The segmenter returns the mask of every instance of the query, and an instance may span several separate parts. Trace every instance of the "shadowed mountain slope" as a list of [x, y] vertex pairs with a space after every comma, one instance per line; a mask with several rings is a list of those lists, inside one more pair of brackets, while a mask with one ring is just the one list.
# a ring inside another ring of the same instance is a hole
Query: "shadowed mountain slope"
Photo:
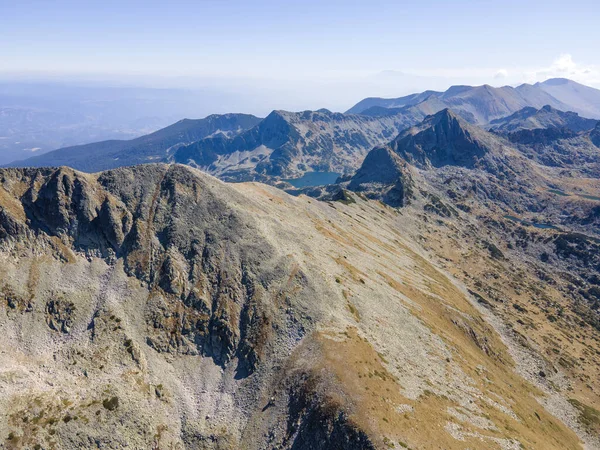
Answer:
[[45, 154], [9, 164], [10, 167], [26, 167], [67, 166], [88, 172], [96, 172], [118, 167], [151, 162], [165, 162], [177, 147], [194, 142], [213, 134], [223, 134], [228, 135], [235, 134], [252, 127], [262, 120], [252, 115], [240, 114], [225, 114], [223, 115], [212, 115], [202, 119], [191, 120], [185, 119], [151, 134], [127, 141], [106, 141], [59, 149]]
[[446, 109], [426, 118], [419, 124], [402, 132], [389, 144], [393, 151], [410, 163], [422, 168], [450, 165], [472, 168], [476, 166], [488, 156], [492, 150], [500, 145], [492, 135], [468, 123], [450, 110]]

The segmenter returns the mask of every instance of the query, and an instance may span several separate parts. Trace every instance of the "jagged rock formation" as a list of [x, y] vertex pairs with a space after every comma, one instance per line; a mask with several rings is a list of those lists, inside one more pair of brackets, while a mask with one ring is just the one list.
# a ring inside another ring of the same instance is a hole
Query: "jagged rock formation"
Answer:
[[437, 167], [449, 165], [473, 168], [490, 153], [490, 149], [484, 141], [478, 140], [479, 130], [467, 123], [449, 110], [447, 109], [425, 119], [422, 123], [403, 132], [390, 143], [390, 148], [404, 159], [420, 168]]
[[174, 161], [198, 167], [222, 179], [229, 181], [266, 180], [275, 177], [284, 177], [293, 178], [307, 171], [333, 171], [342, 173], [354, 171], [359, 165], [366, 154], [373, 146], [387, 142], [401, 130], [413, 124], [423, 116], [417, 118], [400, 114], [383, 117], [369, 117], [339, 114], [324, 110], [295, 113], [274, 110], [267, 118], [254, 128], [231, 139], [220, 137], [205, 139], [180, 149], [174, 155]]
[[350, 180], [348, 185], [348, 189], [365, 194], [369, 198], [378, 199], [391, 206], [398, 207], [404, 206], [409, 200], [412, 194], [413, 187], [412, 178], [405, 162], [401, 160], [399, 156], [386, 146], [372, 150], [366, 157], [361, 167]]
[[[524, 364], [521, 353], [512, 350], [518, 335], [504, 331], [453, 278], [423, 256], [430, 250], [417, 244], [425, 232], [437, 246], [436, 235], [426, 227], [442, 227], [456, 239], [461, 231], [477, 222], [463, 211], [438, 216], [450, 204], [445, 195], [436, 200], [420, 170], [410, 171], [386, 148], [377, 161], [392, 162], [395, 168], [380, 175], [364, 166], [364, 180], [393, 181], [395, 175], [410, 176], [418, 188], [401, 212], [347, 191], [339, 201], [320, 202], [304, 196], [293, 197], [275, 188], [255, 183], [228, 185], [187, 166], [145, 165], [89, 175], [66, 169], [7, 169], [0, 172], [0, 324], [4, 332], [0, 342], [0, 434], [4, 448], [115, 448], [302, 449], [445, 448], [578, 448], [580, 439], [592, 439], [575, 422], [579, 410], [548, 386], [563, 386], [562, 374], [543, 366], [547, 379], [531, 373], [541, 360]], [[510, 251], [470, 242], [475, 233], [460, 242], [484, 260], [477, 267], [514, 264]], [[427, 202], [434, 206], [428, 214], [437, 220], [420, 220]], [[576, 384], [575, 398], [589, 406]], [[484, 300], [488, 294], [473, 286], [472, 290]], [[522, 284], [534, 272], [524, 270]]]
[[525, 109], [506, 118], [493, 122], [491, 131], [502, 135], [518, 148], [518, 150], [529, 158], [545, 166], [567, 169], [584, 176], [598, 176], [600, 172], [600, 162], [594, 140], [598, 122], [580, 117], [576, 113], [558, 111], [550, 107], [545, 107], [540, 110]]
[[11, 167], [69, 166], [89, 173], [129, 165], [156, 162], [172, 162], [189, 164], [228, 181], [243, 181], [256, 180], [273, 183], [281, 178], [295, 178], [309, 171], [331, 171], [341, 173], [351, 173], [359, 166], [368, 151], [376, 145], [385, 144], [401, 131], [423, 119], [424, 115], [421, 111], [405, 112], [378, 117], [345, 115], [324, 110], [295, 113], [275, 110], [264, 120], [249, 115], [237, 114], [214, 115], [200, 120], [184, 120], [155, 133], [129, 141], [109, 141], [61, 149], [23, 161], [12, 163]]
[[[265, 288], [282, 276], [281, 267], [267, 267], [274, 256], [270, 245], [256, 240], [257, 232], [248, 226], [240, 227], [242, 219], [221, 200], [207, 192], [207, 185], [186, 170], [169, 170], [163, 165], [104, 173], [95, 180], [67, 169], [51, 170], [16, 170], [10, 173], [12, 180], [28, 187], [21, 199], [23, 213], [30, 224], [29, 229], [21, 227], [5, 228], [5, 236], [18, 240], [42, 233], [55, 237], [73, 249], [99, 258], [119, 258], [123, 260], [125, 272], [143, 282], [154, 294], [149, 298], [146, 315], [151, 331], [146, 339], [148, 344], [159, 352], [208, 355], [222, 366], [237, 356], [239, 370], [246, 372], [254, 370], [268, 337], [264, 328], [275, 320], [264, 307]], [[50, 300], [46, 306], [49, 327], [66, 332], [71, 326], [72, 304], [61, 300]], [[192, 233], [189, 223], [195, 224]], [[238, 230], [233, 237], [230, 230]]]
[[[449, 110], [444, 110], [426, 118], [423, 122], [402, 132], [385, 148], [376, 148], [368, 155], [359, 171], [351, 178], [342, 182], [343, 186], [358, 192], [365, 191], [369, 197], [381, 200], [393, 207], [406, 204], [410, 196], [419, 190], [425, 192], [414, 179], [415, 168], [434, 186], [436, 192], [424, 195], [430, 199], [427, 208], [447, 216], [456, 215], [442, 203], [437, 191], [449, 191], [449, 186], [444, 186], [441, 180], [447, 179], [451, 186], [455, 202], [473, 192], [480, 202], [491, 202], [505, 205], [511, 208], [539, 208], [539, 202], [535, 194], [536, 184], [545, 182], [533, 170], [525, 155], [508, 140], [472, 125]], [[513, 188], [517, 183], [521, 187], [518, 192]], [[469, 207], [460, 203], [460, 209]]]

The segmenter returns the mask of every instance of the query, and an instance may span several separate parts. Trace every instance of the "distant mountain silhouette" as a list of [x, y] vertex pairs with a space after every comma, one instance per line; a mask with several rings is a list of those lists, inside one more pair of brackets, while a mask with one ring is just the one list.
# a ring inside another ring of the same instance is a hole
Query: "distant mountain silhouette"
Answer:
[[490, 124], [492, 130], [497, 132], [504, 133], [527, 129], [550, 128], [566, 128], [574, 132], [589, 131], [593, 129], [598, 122], [597, 120], [584, 118], [573, 112], [564, 112], [556, 109], [547, 104], [544, 108], [538, 109], [531, 107], [527, 107], [511, 115], [504, 118], [493, 120]]
[[224, 114], [222, 115], [211, 115], [203, 119], [190, 120], [184, 119], [174, 124], [150, 134], [131, 140], [113, 140], [63, 148], [21, 161], [12, 162], [6, 167], [19, 167], [68, 166], [82, 171], [95, 172], [113, 168], [151, 162], [165, 162], [171, 153], [179, 146], [191, 143], [216, 133], [229, 135], [238, 133], [259, 123], [261, 119], [251, 115], [243, 114]]
[[456, 113], [473, 123], [486, 124], [492, 121], [512, 114], [526, 107], [542, 108], [546, 104], [563, 111], [574, 111], [585, 117], [600, 118], [600, 90], [581, 85], [570, 80], [558, 79], [552, 79], [543, 83], [529, 84], [523, 84], [515, 88], [508, 86], [496, 88], [488, 85], [478, 86], [453, 86], [444, 92], [428, 91], [394, 99], [372, 98], [364, 99], [347, 111], [353, 113], [371, 115], [383, 115], [381, 108], [403, 108], [410, 107], [414, 110], [419, 110], [426, 114], [431, 114], [446, 108], [450, 108]]
[[600, 90], [586, 86], [571, 80], [563, 78], [554, 78], [541, 83], [537, 83], [533, 86], [543, 90], [559, 101], [569, 106], [568, 110], [574, 111], [585, 117], [600, 119]]

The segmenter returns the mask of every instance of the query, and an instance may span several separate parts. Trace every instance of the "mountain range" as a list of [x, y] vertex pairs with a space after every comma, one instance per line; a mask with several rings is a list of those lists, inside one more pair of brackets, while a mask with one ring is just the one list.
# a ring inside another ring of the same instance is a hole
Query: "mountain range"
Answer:
[[[274, 111], [265, 118], [231, 114], [194, 121], [185, 120], [139, 140], [63, 149], [0, 170], [0, 406], [0, 439], [6, 449], [27, 448], [336, 449], [600, 449], [600, 121], [586, 116], [543, 89], [542, 84], [517, 88], [455, 87], [445, 93], [427, 92], [383, 104], [367, 101], [358, 113]], [[323, 170], [341, 174], [333, 184], [295, 188], [288, 179]], [[587, 93], [557, 79], [545, 85]], [[572, 94], [569, 101], [591, 108], [593, 95], [577, 100]], [[71, 159], [75, 167], [37, 167]]]
[[514, 88], [509, 86], [497, 88], [488, 85], [478, 86], [453, 86], [444, 92], [428, 91], [394, 99], [368, 98], [361, 101], [351, 108], [345, 113], [373, 115], [385, 114], [385, 109], [402, 110], [419, 110], [428, 115], [448, 107], [470, 122], [485, 125], [493, 120], [508, 116], [526, 107], [540, 108], [547, 105], [563, 111], [575, 111], [584, 117], [600, 119], [600, 91], [566, 79], [551, 79], [542, 83], [530, 84], [523, 84]]
[[502, 133], [536, 129], [553, 128], [565, 128], [574, 132], [589, 131], [597, 126], [598, 120], [581, 117], [576, 113], [572, 112], [564, 112], [554, 108], [549, 105], [546, 105], [539, 110], [533, 107], [527, 107], [509, 116], [494, 120], [490, 122], [490, 129], [494, 131]]
[[276, 177], [296, 177], [308, 171], [328, 171], [351, 172], [357, 168], [366, 154], [373, 146], [385, 143], [406, 127], [416, 123], [417, 118], [402, 114], [383, 117], [372, 117], [334, 113], [324, 110], [295, 113], [276, 110], [262, 120], [252, 116], [240, 114], [216, 115], [198, 120], [184, 120], [152, 134], [129, 141], [109, 141], [61, 149], [23, 161], [14, 162], [9, 165], [14, 167], [31, 166], [36, 167], [64, 165], [89, 172], [94, 172], [122, 166], [151, 162], [177, 162], [189, 164], [230, 181], [237, 181], [259, 179], [266, 180]]
[[413, 123], [413, 119], [401, 114], [378, 118], [335, 113], [325, 110], [292, 113], [283, 111], [275, 111], [255, 127], [235, 137], [218, 137], [206, 139], [179, 149], [172, 158], [176, 162], [190, 164], [226, 180], [234, 181], [276, 177], [292, 178], [308, 171], [336, 171], [342, 173], [351, 172], [359, 166], [367, 152], [376, 145], [386, 142], [400, 131]]
[[[152, 134], [129, 141], [108, 141], [61, 149], [31, 159], [10, 163], [11, 167], [32, 166], [38, 167], [67, 165], [79, 170], [95, 172], [121, 166], [152, 162], [176, 162], [190, 164], [228, 181], [258, 180], [268, 182], [300, 177], [307, 172], [336, 172], [340, 174], [350, 174], [358, 168], [369, 150], [388, 142], [401, 131], [420, 122], [427, 116], [448, 108], [470, 123], [490, 128], [498, 128], [501, 121], [516, 113], [527, 115], [545, 106], [564, 113], [584, 109], [587, 113], [598, 97], [586, 95], [594, 91], [570, 81], [550, 80], [544, 83], [503, 88], [454, 86], [444, 92], [427, 91], [398, 99], [365, 99], [344, 114], [323, 110], [298, 112], [274, 111], [261, 121], [253, 116], [237, 114], [215, 115], [195, 121], [185, 120]], [[527, 126], [532, 127], [551, 125], [541, 117], [543, 111], [530, 121], [542, 121]], [[591, 119], [581, 121], [580, 127], [590, 128], [595, 122]], [[565, 104], [547, 92], [546, 87], [558, 96], [571, 103]]]
[[[99, 141], [132, 139], [162, 128], [184, 117], [203, 117], [213, 112], [230, 110], [232, 95], [215, 89], [201, 91], [195, 90], [122, 86], [123, 82], [111, 81], [97, 82], [69, 80], [67, 76], [59, 81], [36, 81], [25, 77], [20, 81], [6, 81], [0, 78], [0, 165], [42, 154], [55, 149]], [[244, 100], [238, 95], [234, 97], [237, 105], [244, 105]]]
[[111, 140], [60, 149], [22, 161], [13, 162], [11, 166], [20, 166], [24, 165], [33, 167], [56, 166], [69, 166], [81, 170], [93, 172], [119, 167], [125, 165], [132, 165], [158, 161], [164, 161], [181, 146], [191, 143], [212, 135], [226, 135], [235, 134], [254, 126], [262, 120], [252, 115], [240, 114], [226, 114], [222, 115], [212, 115], [205, 118], [196, 120], [184, 119], [174, 124], [150, 134], [130, 140]]

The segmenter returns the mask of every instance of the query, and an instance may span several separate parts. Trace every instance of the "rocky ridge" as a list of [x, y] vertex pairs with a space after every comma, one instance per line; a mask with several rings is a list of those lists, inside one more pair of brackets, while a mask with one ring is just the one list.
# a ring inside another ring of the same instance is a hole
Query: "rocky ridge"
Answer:
[[[461, 211], [446, 217], [425, 210], [427, 198], [416, 188], [410, 204], [396, 210], [349, 192], [351, 201], [319, 202], [306, 196], [294, 197], [274, 188], [255, 183], [228, 185], [186, 166], [147, 165], [90, 175], [63, 169], [7, 169], [0, 172], [2, 302], [0, 312], [4, 336], [0, 342], [2, 363], [0, 403], [6, 413], [0, 424], [6, 448], [30, 447], [183, 448], [438, 448], [578, 448], [578, 441], [592, 439], [576, 422], [578, 408], [565, 401], [554, 407], [561, 397], [525, 371], [512, 346], [516, 335], [497, 329], [475, 294], [470, 294], [429, 257], [438, 227], [465, 227], [475, 219]], [[419, 169], [410, 171], [416, 187], [430, 183]], [[489, 264], [498, 260], [486, 249], [476, 253]], [[422, 232], [431, 234], [431, 243], [419, 244]], [[422, 212], [441, 221], [420, 221]], [[550, 375], [557, 383], [563, 372]]]
[[267, 181], [274, 178], [293, 178], [307, 171], [332, 171], [342, 173], [352, 173], [360, 164], [368, 151], [376, 145], [386, 143], [401, 130], [419, 120], [422, 116], [415, 118], [399, 114], [382, 117], [369, 117], [334, 113], [324, 110], [295, 113], [283, 111], [274, 111], [263, 121], [252, 129], [233, 138], [218, 137], [206, 139], [180, 149], [172, 156], [175, 162], [192, 165], [227, 181]]

